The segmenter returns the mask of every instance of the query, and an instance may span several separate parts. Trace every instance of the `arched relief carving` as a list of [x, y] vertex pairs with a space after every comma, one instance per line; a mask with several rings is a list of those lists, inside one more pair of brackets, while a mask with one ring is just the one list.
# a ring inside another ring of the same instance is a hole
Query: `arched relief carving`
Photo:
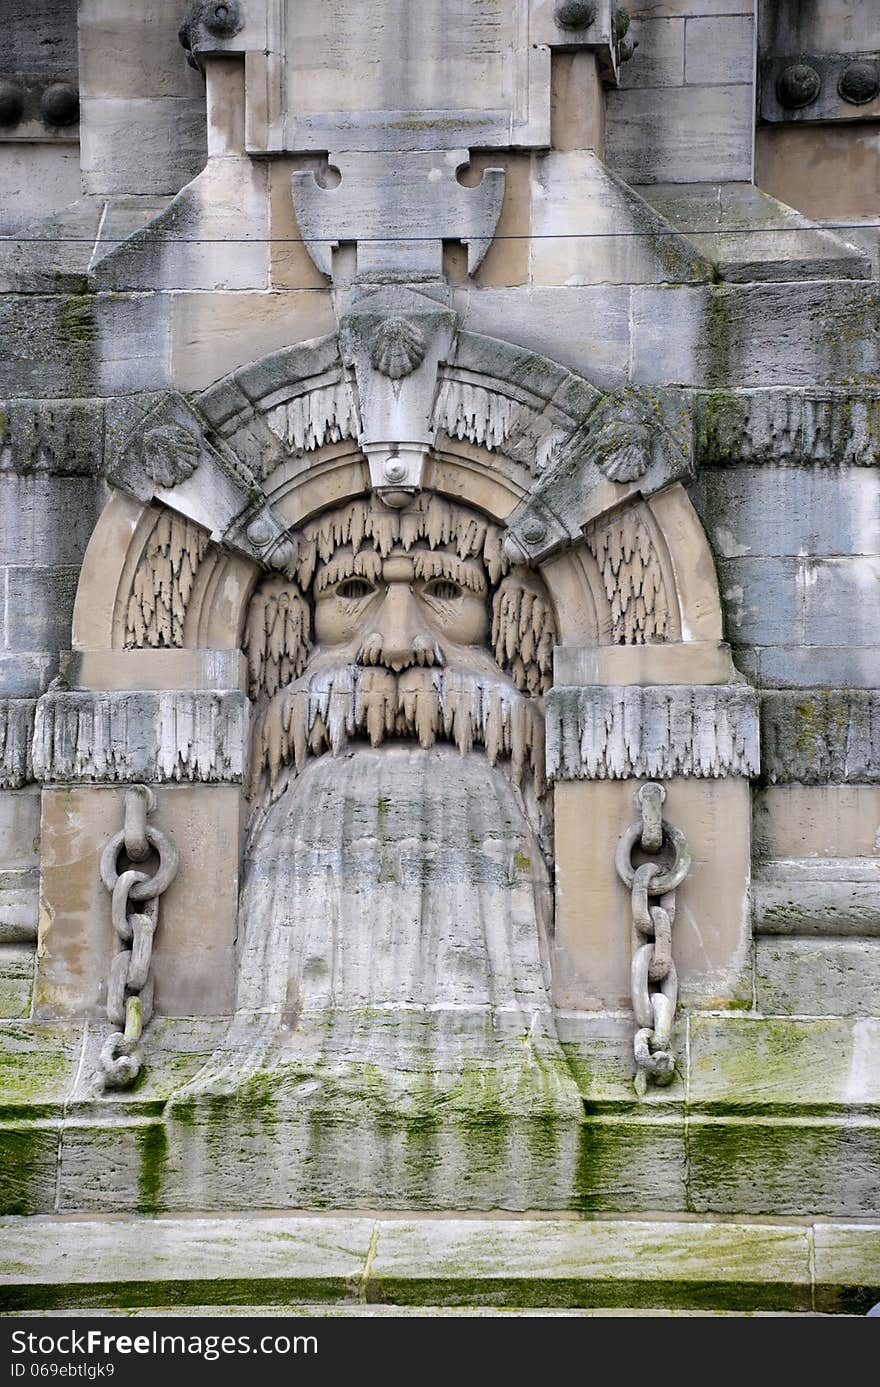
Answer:
[[[509, 558], [541, 571], [559, 613], [559, 640], [562, 645], [629, 644], [721, 639], [720, 606], [711, 555], [687, 496], [675, 480], [690, 470], [688, 402], [679, 391], [631, 392], [611, 398], [559, 365], [504, 343], [461, 331], [437, 375], [433, 422], [437, 438], [424, 467], [424, 487], [481, 512], [504, 527]], [[117, 578], [118, 597], [104, 648], [183, 642], [183, 647], [229, 647], [244, 631], [248, 598], [261, 570], [290, 574], [296, 568], [296, 533], [321, 511], [370, 492], [370, 464], [358, 447], [358, 394], [334, 336], [293, 347], [236, 372], [188, 402], [173, 395], [153, 409], [121, 447], [111, 475], [129, 492], [155, 498], [130, 533]], [[186, 432], [181, 483], [159, 488], [148, 472], [168, 483], [175, 473], [174, 448]], [[159, 544], [158, 502], [186, 518], [184, 523], [167, 521], [167, 544]], [[87, 555], [80, 586], [109, 581], [105, 560], [100, 577], [91, 571], [96, 555]], [[166, 636], [150, 625], [155, 611], [172, 623]], [[209, 532], [211, 543], [185, 539], [190, 527]], [[609, 481], [610, 458], [624, 480]]]

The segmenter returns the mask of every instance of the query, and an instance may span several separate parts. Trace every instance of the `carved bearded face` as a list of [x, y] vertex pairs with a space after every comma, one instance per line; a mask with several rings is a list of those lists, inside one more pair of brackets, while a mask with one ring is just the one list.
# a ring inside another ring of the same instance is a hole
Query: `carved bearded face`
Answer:
[[298, 536], [297, 584], [278, 578], [265, 579], [252, 599], [245, 640], [251, 671], [251, 691], [258, 705], [254, 765], [257, 782], [266, 771], [270, 790], [284, 766], [300, 767], [306, 756], [337, 752], [360, 737], [375, 745], [390, 738], [413, 738], [426, 748], [438, 740], [452, 741], [463, 751], [483, 745], [491, 761], [508, 757], [518, 780], [527, 766], [540, 782], [543, 733], [540, 696], [548, 684], [555, 630], [552, 609], [540, 579], [522, 569], [511, 571], [502, 553], [500, 529], [476, 513], [426, 493], [404, 511], [392, 511], [377, 502], [358, 501], [310, 522]]

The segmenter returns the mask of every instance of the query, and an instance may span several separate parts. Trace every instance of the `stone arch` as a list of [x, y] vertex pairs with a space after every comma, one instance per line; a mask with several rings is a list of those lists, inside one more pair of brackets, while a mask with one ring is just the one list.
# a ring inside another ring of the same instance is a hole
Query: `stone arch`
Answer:
[[[513, 553], [540, 570], [559, 610], [563, 647], [721, 641], [721, 609], [711, 551], [681, 481], [692, 469], [690, 401], [686, 391], [604, 393], [562, 366], [506, 343], [461, 331], [437, 372], [432, 419], [434, 441], [422, 484], [483, 512], [506, 527]], [[175, 531], [176, 556], [190, 581], [172, 640], [152, 642], [162, 648], [238, 650], [249, 595], [260, 572], [284, 567], [292, 530], [320, 509], [366, 492], [370, 486], [370, 467], [357, 442], [360, 424], [357, 388], [335, 335], [291, 347], [238, 370], [190, 400], [171, 392], [138, 421], [116, 448], [108, 477], [116, 489], [96, 527], [83, 564], [74, 614], [74, 650], [124, 650], [132, 589], [166, 511], [181, 517]], [[186, 543], [196, 535], [200, 552], [194, 565]]]

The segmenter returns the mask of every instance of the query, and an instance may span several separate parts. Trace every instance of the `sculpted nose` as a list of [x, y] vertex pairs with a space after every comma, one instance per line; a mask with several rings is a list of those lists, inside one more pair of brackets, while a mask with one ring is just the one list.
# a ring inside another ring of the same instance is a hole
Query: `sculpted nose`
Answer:
[[391, 581], [388, 586], [375, 622], [375, 633], [379, 639], [379, 657], [382, 663], [397, 671], [417, 661], [421, 650], [428, 644], [433, 644], [429, 631], [419, 613], [417, 602], [408, 583]]

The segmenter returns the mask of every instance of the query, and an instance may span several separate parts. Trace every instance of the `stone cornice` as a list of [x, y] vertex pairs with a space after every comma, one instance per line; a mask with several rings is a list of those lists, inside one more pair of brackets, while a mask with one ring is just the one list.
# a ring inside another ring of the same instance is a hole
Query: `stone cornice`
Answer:
[[557, 780], [694, 777], [757, 776], [760, 764], [757, 697], [750, 685], [593, 686], [553, 688], [547, 696], [547, 777]]
[[237, 691], [163, 692], [128, 691], [112, 692], [49, 692], [38, 701], [34, 733], [33, 766], [35, 779], [50, 782], [128, 783], [133, 782], [241, 782], [245, 760], [248, 712], [247, 696]]

